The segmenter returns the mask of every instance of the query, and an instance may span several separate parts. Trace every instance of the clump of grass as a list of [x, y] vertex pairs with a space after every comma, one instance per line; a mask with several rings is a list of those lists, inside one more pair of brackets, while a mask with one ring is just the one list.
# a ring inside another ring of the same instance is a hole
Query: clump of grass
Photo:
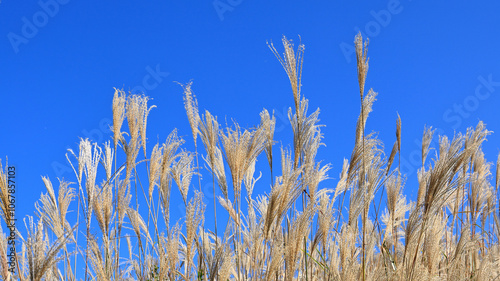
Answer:
[[[482, 123], [452, 137], [439, 136], [437, 148], [431, 147], [435, 131], [430, 127], [424, 129], [422, 140], [422, 165], [414, 182], [418, 183], [417, 202], [409, 202], [404, 194], [407, 178], [400, 171], [402, 119], [397, 114], [395, 141], [388, 155], [376, 133], [364, 131], [377, 96], [373, 89], [364, 92], [368, 69], [367, 42], [358, 34], [355, 39], [360, 100], [360, 111], [355, 128], [355, 143], [349, 159], [344, 160], [334, 189], [323, 183], [333, 166], [316, 159], [320, 148], [324, 143], [318, 110], [308, 114], [308, 101], [301, 92], [301, 77], [304, 49], [301, 43], [296, 50], [292, 41], [282, 37], [284, 53], [282, 57], [273, 44], [268, 44], [285, 70], [290, 81], [294, 106], [288, 113], [293, 135], [293, 148], [280, 147], [281, 174], [273, 170], [275, 143], [274, 137], [275, 119], [265, 108], [260, 114], [260, 123], [252, 128], [242, 128], [237, 124], [222, 126], [207, 109], [201, 116], [191, 82], [183, 86], [185, 107], [195, 147], [195, 153], [182, 148], [185, 141], [173, 130], [163, 143], [156, 143], [149, 151], [146, 130], [149, 113], [154, 106], [148, 106], [149, 97], [128, 94], [116, 88], [113, 100], [113, 139], [101, 145], [82, 138], [78, 152], [69, 151], [68, 157], [75, 173], [76, 184], [60, 180], [57, 191], [48, 177], [41, 177], [46, 189], [36, 204], [38, 220], [28, 216], [26, 223], [27, 232], [21, 239], [22, 248], [17, 254], [20, 268], [14, 273], [8, 271], [7, 234], [0, 227], [0, 275], [3, 280], [329, 280], [494, 280], [500, 278], [500, 229], [498, 188], [500, 181], [500, 154], [497, 159], [494, 186], [492, 168], [482, 151], [482, 144], [490, 133]], [[192, 188], [192, 178], [197, 175], [200, 188], [201, 180], [197, 141], [199, 136], [203, 145], [202, 159], [210, 172], [214, 196], [218, 187], [222, 195], [214, 198], [213, 214], [206, 210], [202, 192]], [[271, 176], [271, 190], [266, 194], [254, 194], [255, 187], [262, 184], [256, 163], [262, 156], [267, 158]], [[0, 215], [4, 222], [10, 221], [7, 173], [0, 165]], [[184, 218], [171, 220], [170, 199], [174, 183], [186, 210]], [[205, 228], [204, 219], [212, 214], [215, 218], [214, 231]], [[218, 220], [228, 218], [224, 228], [218, 232]], [[76, 221], [66, 218], [69, 212], [76, 212]], [[116, 160], [122, 151], [125, 161], [118, 165]], [[121, 131], [126, 120], [129, 131]], [[137, 157], [142, 147], [144, 159]], [[225, 214], [217, 213], [217, 205]], [[122, 242], [128, 247], [122, 250]]]

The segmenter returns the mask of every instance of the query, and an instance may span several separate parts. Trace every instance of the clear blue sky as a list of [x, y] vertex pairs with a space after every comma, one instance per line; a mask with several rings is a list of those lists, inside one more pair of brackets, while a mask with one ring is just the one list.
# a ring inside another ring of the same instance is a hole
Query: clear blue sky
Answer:
[[[75, 181], [64, 156], [68, 147], [77, 150], [79, 137], [90, 137], [101, 143], [112, 137], [107, 127], [112, 117], [111, 106], [113, 87], [146, 91], [156, 106], [149, 116], [148, 136], [151, 148], [158, 139], [161, 143], [174, 127], [188, 140], [186, 148], [193, 149], [191, 134], [182, 101], [182, 89], [172, 81], [185, 83], [191, 80], [201, 109], [208, 109], [222, 121], [234, 119], [244, 126], [257, 125], [261, 109], [275, 110], [277, 117], [276, 140], [290, 144], [291, 131], [285, 112], [294, 102], [285, 72], [266, 45], [266, 41], [274, 41], [278, 47], [283, 34], [297, 43], [300, 36], [306, 47], [303, 75], [303, 93], [310, 101], [310, 113], [320, 106], [326, 146], [321, 149], [318, 158], [332, 164], [331, 178], [324, 186], [334, 187], [344, 158], [349, 158], [354, 142], [355, 121], [359, 112], [359, 96], [352, 41], [358, 30], [370, 37], [369, 51], [370, 65], [366, 86], [380, 93], [367, 126], [367, 131], [378, 131], [388, 153], [395, 139], [395, 125], [397, 113], [402, 117], [403, 170], [409, 175], [405, 193], [415, 198], [416, 170], [420, 161], [420, 141], [424, 125], [432, 125], [450, 136], [483, 120], [494, 133], [484, 147], [488, 161], [495, 161], [500, 145], [500, 121], [498, 113], [500, 102], [499, 1], [456, 1], [452, 4], [426, 1], [260, 1], [238, 0], [196, 1], [96, 1], [59, 0], [23, 1], [3, 0], [0, 4], [0, 75], [2, 102], [0, 114], [0, 159], [16, 165], [18, 172], [18, 215], [33, 214], [33, 204], [45, 190], [40, 176], [61, 177]], [[266, 179], [257, 184], [254, 194], [268, 191], [270, 182]], [[263, 155], [259, 163], [266, 163]]]

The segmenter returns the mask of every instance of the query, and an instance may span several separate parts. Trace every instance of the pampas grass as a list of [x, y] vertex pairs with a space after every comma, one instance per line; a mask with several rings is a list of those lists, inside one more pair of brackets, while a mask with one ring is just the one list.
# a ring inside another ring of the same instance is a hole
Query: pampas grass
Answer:
[[[148, 106], [149, 97], [128, 94], [116, 88], [113, 100], [113, 139], [101, 145], [82, 138], [77, 152], [69, 150], [67, 157], [75, 173], [73, 183], [61, 179], [56, 189], [48, 177], [41, 177], [46, 190], [35, 204], [37, 218], [29, 216], [25, 220], [26, 231], [18, 229], [20, 247], [17, 253], [18, 266], [14, 272], [9, 271], [7, 246], [9, 231], [0, 227], [0, 275], [3, 280], [347, 280], [494, 280], [500, 278], [500, 226], [499, 211], [500, 155], [497, 159], [495, 172], [482, 151], [482, 144], [490, 133], [481, 121], [476, 127], [450, 137], [439, 135], [436, 148], [432, 146], [435, 132], [431, 127], [423, 128], [421, 166], [415, 179], [401, 174], [402, 120], [397, 114], [394, 144], [388, 154], [376, 133], [364, 131], [378, 94], [372, 89], [364, 92], [368, 69], [367, 42], [358, 34], [355, 39], [360, 100], [360, 113], [353, 131], [355, 142], [350, 157], [342, 163], [326, 164], [317, 159], [322, 145], [329, 142], [323, 138], [318, 109], [308, 114], [308, 101], [301, 91], [301, 81], [304, 45], [294, 48], [292, 41], [282, 37], [284, 55], [272, 43], [268, 45], [289, 77], [294, 107], [287, 110], [293, 136], [293, 148], [281, 147], [277, 158], [274, 136], [276, 121], [274, 114], [264, 108], [260, 113], [260, 123], [252, 128], [243, 128], [236, 124], [222, 126], [208, 110], [200, 111], [190, 82], [182, 86], [185, 107], [196, 151], [191, 152], [182, 147], [185, 142], [174, 129], [163, 143], [155, 143], [149, 151], [146, 132], [148, 115], [154, 106]], [[205, 209], [198, 154], [211, 177], [214, 197], [214, 212]], [[0, 162], [0, 214], [3, 222], [10, 221], [8, 177]], [[183, 218], [171, 218], [171, 192], [178, 193], [186, 210]], [[267, 159], [271, 178], [269, 192], [255, 194], [270, 182], [262, 180], [259, 159]], [[419, 183], [416, 202], [409, 201], [405, 195], [405, 183]], [[336, 182], [325, 184], [333, 167], [340, 169]], [[208, 216], [214, 216], [213, 231], [203, 223]], [[192, 178], [198, 174], [200, 191], [193, 188]], [[141, 148], [145, 156], [142, 160], [137, 157]], [[281, 171], [272, 169], [277, 160]], [[198, 136], [203, 145], [198, 153]], [[126, 120], [129, 129], [121, 130]], [[217, 187], [222, 196], [215, 196]]]

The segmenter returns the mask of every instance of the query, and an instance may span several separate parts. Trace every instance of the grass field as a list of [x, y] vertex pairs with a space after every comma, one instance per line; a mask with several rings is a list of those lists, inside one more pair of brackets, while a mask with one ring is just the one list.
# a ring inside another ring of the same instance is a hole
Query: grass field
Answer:
[[[319, 147], [329, 141], [323, 139], [318, 110], [308, 114], [308, 101], [300, 91], [304, 45], [295, 46], [283, 37], [283, 55], [280, 47], [269, 45], [289, 77], [294, 103], [288, 114], [293, 132], [293, 142], [288, 150], [285, 145], [279, 149], [274, 138], [275, 116], [267, 110], [260, 112], [260, 123], [252, 128], [242, 128], [236, 123], [223, 127], [209, 111], [200, 111], [190, 83], [183, 85], [185, 108], [191, 129], [195, 151], [183, 149], [184, 140], [173, 130], [165, 141], [148, 148], [146, 137], [148, 114], [152, 108], [146, 96], [130, 95], [117, 88], [113, 100], [113, 139], [101, 146], [86, 139], [81, 140], [78, 151], [68, 151], [67, 157], [74, 171], [73, 183], [59, 180], [56, 188], [53, 180], [43, 177], [46, 191], [36, 203], [37, 216], [25, 218], [26, 229], [17, 232], [19, 245], [15, 267], [9, 261], [9, 228], [1, 229], [0, 275], [4, 280], [338, 280], [500, 280], [500, 230], [498, 188], [500, 182], [499, 157], [495, 166], [486, 161], [481, 145], [490, 133], [482, 123], [452, 137], [434, 136], [433, 128], [423, 128], [422, 145], [422, 165], [418, 172], [418, 196], [416, 202], [409, 202], [404, 195], [406, 177], [400, 171], [402, 120], [394, 119], [395, 139], [390, 151], [385, 151], [376, 133], [365, 133], [365, 125], [377, 96], [375, 90], [364, 88], [368, 68], [367, 43], [357, 34], [355, 41], [359, 87], [360, 111], [355, 130], [355, 143], [349, 159], [334, 165], [343, 167], [332, 189], [321, 186], [332, 166], [316, 158]], [[221, 196], [214, 198], [214, 204], [226, 211], [223, 215], [205, 207], [199, 172], [205, 166], [212, 176], [202, 180], [214, 182]], [[11, 222], [8, 171], [6, 163], [0, 174], [0, 213], [4, 223]], [[256, 163], [258, 157], [267, 160], [273, 184], [268, 194], [254, 194], [253, 190], [259, 179]], [[179, 192], [186, 210], [185, 218], [179, 220], [170, 218], [171, 192]], [[206, 227], [204, 221], [207, 216], [215, 217], [214, 228]], [[433, 138], [438, 138], [438, 147], [429, 147]], [[71, 211], [77, 220], [67, 218]], [[282, 168], [273, 170], [273, 163]], [[19, 220], [16, 227], [25, 227]], [[139, 210], [139, 199], [144, 203]]]

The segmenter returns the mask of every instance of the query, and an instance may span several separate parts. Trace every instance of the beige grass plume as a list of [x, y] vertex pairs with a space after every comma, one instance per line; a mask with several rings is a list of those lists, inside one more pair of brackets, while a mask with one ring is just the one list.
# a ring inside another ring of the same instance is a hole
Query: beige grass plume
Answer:
[[360, 94], [361, 100], [363, 100], [364, 90], [368, 67], [369, 58], [367, 56], [368, 38], [363, 44], [363, 39], [360, 32], [356, 36], [354, 40], [357, 60], [357, 67], [358, 81], [360, 89]]
[[24, 221], [27, 229], [26, 239], [19, 233], [21, 240], [26, 248], [29, 280], [36, 281], [44, 280], [44, 278], [57, 263], [64, 258], [60, 255], [60, 251], [67, 242], [69, 235], [64, 235], [58, 238], [52, 243], [50, 243], [48, 236], [44, 228], [42, 219], [40, 219], [36, 225], [36, 227], [32, 216], [28, 216], [28, 222]]
[[151, 153], [150, 157], [149, 180], [149, 184], [148, 195], [150, 199], [152, 198], [154, 187], [158, 185], [158, 180], [160, 176], [161, 168], [161, 166], [163, 147], [160, 147], [157, 143], [153, 148], [152, 152]]
[[268, 111], [266, 109], [262, 109], [264, 110], [260, 113], [261, 121], [261, 122], [260, 126], [264, 128], [266, 133], [265, 151], [269, 164], [271, 172], [272, 172], [273, 160], [272, 148], [274, 143], [274, 133], [275, 129], [276, 121], [274, 114], [274, 110], [272, 115], [270, 115]]
[[296, 110], [298, 111], [301, 98], [301, 77], [302, 73], [303, 57], [305, 47], [302, 43], [297, 47], [297, 51], [294, 51], [293, 43], [284, 36], [283, 35], [282, 42], [285, 50], [282, 58], [274, 46], [272, 42], [267, 44], [273, 53], [279, 61], [285, 70], [287, 74], [290, 81], [293, 93], [294, 101]]
[[66, 217], [68, 213], [70, 204], [76, 196], [75, 191], [71, 186], [70, 188], [71, 183], [61, 180], [59, 182], [59, 187], [57, 195], [56, 194], [51, 181], [48, 177], [41, 177], [47, 190], [47, 193], [40, 196], [39, 203], [38, 202], [34, 205], [38, 212], [38, 215], [44, 222], [54, 233], [58, 237], [63, 236], [66, 231], [71, 231], [71, 227]]
[[191, 152], [183, 151], [179, 155], [177, 161], [173, 163], [171, 172], [174, 179], [182, 195], [185, 204], [187, 204], [187, 197], [192, 178], [195, 173], [196, 175], [195, 169], [197, 168], [193, 164], [194, 156]]
[[121, 138], [122, 137], [121, 130], [122, 125], [125, 118], [125, 114], [126, 96], [125, 92], [123, 90], [119, 90], [115, 88], [115, 91], [112, 104], [113, 120], [113, 125], [114, 145], [115, 151], [117, 146], [117, 145]]
[[266, 136], [263, 127], [259, 127], [256, 129], [251, 131], [245, 130], [242, 131], [237, 123], [235, 123], [235, 129], [227, 128], [225, 134], [221, 131], [222, 143], [225, 153], [225, 157], [230, 169], [232, 177], [235, 197], [238, 203], [241, 190], [241, 185], [244, 175], [249, 168], [251, 164], [264, 149], [264, 144], [266, 140]]
[[6, 163], [5, 171], [4, 168], [3, 170], [1, 159], [0, 160], [0, 207], [1, 215], [3, 219], [6, 223], [10, 222], [10, 221], [12, 217], [11, 212], [9, 206], [10, 202], [9, 197], [9, 192], [8, 188], [9, 184], [8, 179], [8, 163]]
[[190, 124], [195, 145], [196, 147], [197, 137], [199, 131], [198, 127], [200, 120], [198, 109], [198, 105], [196, 97], [191, 89], [192, 83], [191, 81], [185, 85], [179, 84], [183, 87], [184, 91], [184, 95], [183, 97], [185, 110]]

